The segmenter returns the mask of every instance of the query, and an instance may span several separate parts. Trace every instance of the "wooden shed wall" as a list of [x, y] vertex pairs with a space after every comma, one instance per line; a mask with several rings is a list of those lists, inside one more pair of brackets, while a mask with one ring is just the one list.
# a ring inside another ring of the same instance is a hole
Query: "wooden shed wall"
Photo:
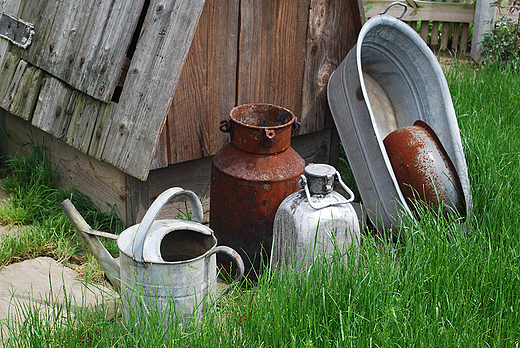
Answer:
[[152, 169], [216, 154], [228, 141], [227, 135], [219, 131], [219, 122], [228, 118], [229, 111], [236, 105], [254, 102], [265, 102], [283, 106], [295, 113], [302, 126], [299, 134], [307, 134], [319, 131], [331, 126], [325, 90], [329, 77], [355, 43], [361, 26], [361, 19], [358, 2], [351, 0], [297, 0], [293, 1], [277, 0], [207, 0], [205, 5], [180, 78], [154, 160]]
[[[26, 49], [20, 48], [4, 39], [0, 39], [0, 107], [30, 122], [34, 126], [62, 140], [90, 156], [109, 163], [122, 171], [142, 180], [147, 178], [161, 131], [177, 85], [205, 0], [176, 1], [150, 0], [2, 0], [0, 10], [34, 24], [33, 43]], [[126, 59], [131, 58], [129, 70], [117, 101], [112, 98]], [[136, 41], [134, 46], [130, 45], [133, 37]], [[140, 17], [142, 26], [138, 27]]]
[[[153, 199], [166, 188], [179, 185], [203, 193], [209, 183], [209, 166], [211, 159], [228, 141], [228, 136], [219, 130], [219, 122], [228, 118], [229, 111], [236, 105], [251, 102], [266, 102], [284, 106], [295, 113], [302, 125], [300, 136], [293, 138], [293, 147], [308, 161], [327, 161], [335, 156], [330, 144], [338, 141], [329, 116], [325, 87], [330, 75], [355, 43], [361, 25], [360, 2], [352, 0], [300, 0], [294, 1], [272, 0], [219, 0], [175, 1], [143, 0], [147, 15], [142, 26], [119, 101], [103, 101], [104, 94], [90, 93], [67, 79], [67, 72], [54, 72], [29, 54], [0, 39], [0, 107], [8, 112], [0, 115], [6, 122], [11, 143], [19, 146], [32, 133], [37, 139], [54, 138], [46, 143], [65, 167], [64, 182], [75, 185], [92, 196], [97, 204], [107, 202], [117, 205], [128, 223], [138, 221]], [[46, 31], [53, 25], [38, 26], [40, 15], [35, 15], [37, 7], [28, 0], [0, 0], [1, 9], [16, 14], [31, 13], [37, 31], [44, 30], [43, 38], [56, 37]], [[61, 39], [64, 47], [54, 46], [53, 53], [71, 64], [69, 73], [71, 77], [81, 64], [81, 54], [70, 61], [69, 43], [76, 47], [83, 47], [76, 38]], [[76, 13], [83, 5], [73, 4], [75, 0], [38, 0], [42, 4], [55, 4], [39, 8], [40, 14], [50, 8], [54, 10], [56, 22], [67, 11]], [[118, 5], [119, 0], [97, 0], [93, 10]], [[102, 41], [99, 36], [97, 42], [89, 41], [91, 46], [99, 49]], [[81, 19], [76, 16], [67, 22], [73, 24]], [[116, 7], [106, 16], [117, 15]], [[50, 47], [41, 45], [43, 54]]]

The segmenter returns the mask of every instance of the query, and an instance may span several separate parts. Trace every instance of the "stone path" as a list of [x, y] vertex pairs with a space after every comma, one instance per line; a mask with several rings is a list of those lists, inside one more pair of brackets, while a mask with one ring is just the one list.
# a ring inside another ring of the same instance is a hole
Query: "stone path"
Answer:
[[[49, 257], [41, 257], [16, 263], [0, 269], [0, 326], [5, 330], [4, 322], [10, 319], [23, 319], [30, 307], [33, 314], [37, 310], [42, 318], [53, 311], [53, 306], [62, 305], [68, 300], [71, 305], [71, 312], [79, 308], [92, 307], [97, 305], [104, 301], [113, 301], [119, 295], [111, 289], [100, 285], [87, 284], [76, 271], [61, 264]], [[14, 235], [20, 230], [15, 227], [11, 228], [4, 226], [0, 226], [0, 244], [4, 235]], [[7, 198], [4, 191], [0, 189], [0, 204], [4, 203]]]

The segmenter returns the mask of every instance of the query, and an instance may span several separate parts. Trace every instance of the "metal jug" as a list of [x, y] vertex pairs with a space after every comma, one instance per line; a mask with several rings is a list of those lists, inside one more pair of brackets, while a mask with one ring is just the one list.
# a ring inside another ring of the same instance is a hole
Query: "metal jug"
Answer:
[[[217, 246], [217, 241], [212, 230], [201, 223], [203, 216], [202, 205], [194, 192], [177, 188], [171, 188], [160, 194], [150, 207], [140, 224], [134, 225], [123, 231], [119, 236], [109, 233], [94, 230], [87, 224], [68, 199], [61, 203], [61, 207], [101, 266], [116, 289], [120, 289], [123, 305], [123, 316], [127, 324], [131, 310], [139, 316], [142, 306], [155, 306], [162, 312], [173, 303], [179, 318], [202, 313], [208, 306], [208, 298], [214, 299], [217, 284], [216, 253], [223, 253], [235, 260], [238, 266], [237, 276], [234, 280], [215, 301], [216, 302], [229, 291], [230, 287], [235, 285], [243, 275], [244, 271], [243, 261], [237, 252], [227, 246]], [[174, 220], [156, 220], [157, 215], [170, 200], [178, 197], [187, 198], [192, 208], [192, 221]], [[120, 254], [120, 267], [100, 242], [97, 236], [116, 239]]]
[[[348, 248], [358, 248], [360, 240], [360, 225], [355, 211], [351, 203], [354, 198], [354, 194], [342, 181], [340, 175], [334, 167], [326, 164], [310, 164], [305, 167], [304, 175], [301, 175], [298, 185], [303, 189], [287, 197], [280, 205], [275, 216], [273, 232], [273, 243], [271, 257], [271, 267], [278, 264], [286, 266], [301, 265], [316, 259], [321, 255], [330, 257], [336, 251], [342, 252], [344, 260], [348, 264]], [[349, 200], [333, 190], [335, 181], [339, 182], [350, 196]]]

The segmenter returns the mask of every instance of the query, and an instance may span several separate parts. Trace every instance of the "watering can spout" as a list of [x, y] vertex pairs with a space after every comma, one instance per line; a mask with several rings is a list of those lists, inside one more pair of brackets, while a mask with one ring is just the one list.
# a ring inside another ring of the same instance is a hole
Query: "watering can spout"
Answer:
[[108, 238], [117, 239], [118, 236], [113, 234], [96, 231], [89, 226], [68, 198], [60, 204], [63, 211], [75, 228], [78, 234], [91, 252], [100, 266], [106, 274], [110, 282], [118, 292], [120, 288], [120, 267], [109, 252], [105, 248], [96, 235], [101, 235]]

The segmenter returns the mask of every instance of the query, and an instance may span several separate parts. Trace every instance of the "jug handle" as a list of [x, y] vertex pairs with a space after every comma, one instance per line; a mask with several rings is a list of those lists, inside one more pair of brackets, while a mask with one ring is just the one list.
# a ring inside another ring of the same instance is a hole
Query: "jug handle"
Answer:
[[203, 208], [198, 197], [194, 192], [177, 187], [175, 187], [167, 190], [160, 194], [152, 204], [146, 213], [141, 222], [136, 233], [133, 246], [133, 259], [138, 262], [143, 263], [143, 256], [144, 242], [149, 230], [162, 208], [173, 198], [183, 196], [187, 198], [191, 205], [192, 211], [192, 221], [198, 222], [202, 222], [203, 216]]
[[338, 171], [334, 175], [337, 179], [344, 190], [348, 193], [350, 197], [346, 201], [334, 203], [327, 203], [320, 205], [315, 203], [311, 200], [311, 196], [305, 175], [302, 174], [298, 183], [299, 187], [304, 189], [309, 205], [314, 209], [319, 210], [330, 206], [351, 203], [355, 199], [355, 195], [350, 189], [343, 181]]
[[232, 288], [236, 286], [244, 275], [245, 269], [244, 263], [240, 255], [233, 249], [229, 247], [225, 246], [218, 246], [209, 253], [207, 257], [208, 257], [214, 254], [219, 253], [225, 254], [231, 257], [236, 263], [238, 267], [238, 273], [234, 280], [231, 283], [219, 296], [213, 303], [213, 306], [216, 306], [223, 296], [225, 296]]

